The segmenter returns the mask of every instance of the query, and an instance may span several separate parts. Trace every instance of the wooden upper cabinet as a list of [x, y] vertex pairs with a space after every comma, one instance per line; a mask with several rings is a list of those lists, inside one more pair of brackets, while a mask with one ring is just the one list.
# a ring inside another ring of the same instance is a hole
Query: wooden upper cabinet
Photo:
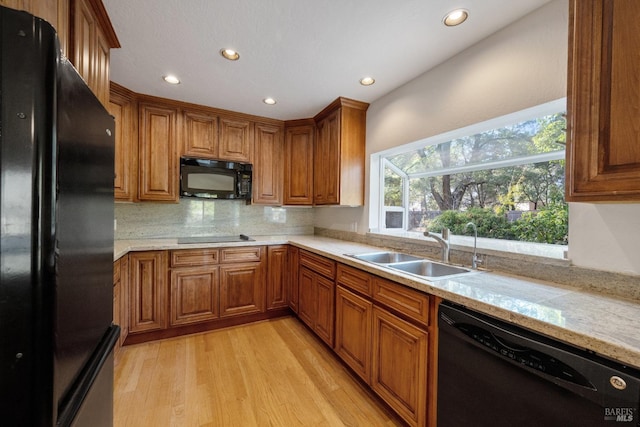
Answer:
[[359, 206], [364, 204], [365, 133], [366, 129], [366, 111], [369, 104], [344, 98], [338, 98], [314, 118], [317, 124], [316, 137], [314, 141], [314, 205], [338, 205]]
[[150, 103], [140, 102], [139, 107], [139, 173], [138, 196], [139, 200], [158, 201], [178, 201], [178, 164], [177, 160], [178, 120], [178, 109], [168, 106], [164, 107], [156, 103]]
[[218, 159], [218, 118], [216, 115], [202, 111], [193, 111], [183, 110], [184, 138], [183, 155], [187, 157], [191, 156], [201, 158]]
[[283, 161], [283, 127], [275, 125], [256, 123], [254, 131], [253, 179], [252, 183], [253, 203], [257, 204], [278, 205], [282, 205], [283, 199], [283, 169], [282, 165]]
[[137, 150], [138, 146], [137, 129], [137, 108], [133, 92], [111, 82], [110, 100], [108, 106], [108, 110], [115, 120], [115, 157], [114, 198], [118, 201], [134, 201], [137, 193]]
[[313, 145], [315, 129], [315, 123], [311, 120], [301, 121], [286, 123], [285, 128], [284, 169], [284, 184], [283, 205], [313, 205]]
[[567, 104], [568, 123], [567, 146], [567, 201], [640, 201], [640, 122], [638, 118], [640, 103], [640, 59], [637, 53], [640, 38], [637, 23], [640, 18], [640, 3], [636, 0], [570, 0], [568, 97]]
[[59, 38], [61, 51], [66, 55], [68, 54], [69, 10], [69, 0], [0, 0], [0, 5], [14, 9], [26, 11], [48, 22], [55, 28]]
[[101, 0], [71, 0], [70, 5], [70, 57], [77, 70], [87, 83], [106, 108], [109, 102], [109, 63], [110, 49], [121, 47]]
[[253, 122], [237, 118], [220, 117], [219, 159], [238, 162], [251, 163], [251, 143], [253, 139]]

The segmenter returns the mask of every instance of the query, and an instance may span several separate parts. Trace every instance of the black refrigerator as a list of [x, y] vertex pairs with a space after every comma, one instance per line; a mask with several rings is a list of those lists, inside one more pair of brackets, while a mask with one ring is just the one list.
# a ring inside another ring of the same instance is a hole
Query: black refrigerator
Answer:
[[0, 270], [0, 426], [111, 426], [113, 422], [113, 348], [119, 336], [119, 327], [113, 324], [113, 233], [114, 121], [67, 59], [61, 55], [55, 31], [48, 23], [27, 13], [0, 7], [0, 207], [1, 213]]

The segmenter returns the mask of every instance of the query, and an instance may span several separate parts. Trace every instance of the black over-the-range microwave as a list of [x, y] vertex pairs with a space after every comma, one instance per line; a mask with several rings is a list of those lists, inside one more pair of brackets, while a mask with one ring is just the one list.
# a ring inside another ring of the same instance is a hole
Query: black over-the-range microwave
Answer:
[[182, 157], [180, 161], [180, 197], [189, 197], [219, 199], [234, 199], [251, 200], [252, 165], [248, 164], [215, 160], [191, 158]]

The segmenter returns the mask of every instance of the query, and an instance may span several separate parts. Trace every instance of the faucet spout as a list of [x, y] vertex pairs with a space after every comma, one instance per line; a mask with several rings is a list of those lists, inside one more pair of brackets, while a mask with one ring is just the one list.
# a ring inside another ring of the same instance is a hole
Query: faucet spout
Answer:
[[442, 261], [446, 263], [450, 262], [449, 261], [450, 255], [449, 228], [443, 228], [441, 236], [425, 230], [424, 235], [425, 237], [429, 237], [437, 241], [440, 245], [442, 249]]
[[481, 261], [479, 259], [477, 255], [477, 226], [472, 222], [470, 222], [466, 224], [466, 228], [472, 227], [474, 232], [474, 244], [472, 262], [471, 268], [473, 269], [477, 269], [478, 265]]

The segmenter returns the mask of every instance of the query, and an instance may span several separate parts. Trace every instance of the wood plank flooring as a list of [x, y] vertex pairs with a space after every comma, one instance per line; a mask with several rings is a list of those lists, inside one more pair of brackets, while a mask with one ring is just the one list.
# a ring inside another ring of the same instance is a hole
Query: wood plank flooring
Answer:
[[295, 318], [288, 317], [194, 335], [123, 347], [115, 360], [114, 423], [115, 427], [174, 426], [288, 426], [402, 426], [402, 422], [353, 377], [332, 352], [323, 345]]

